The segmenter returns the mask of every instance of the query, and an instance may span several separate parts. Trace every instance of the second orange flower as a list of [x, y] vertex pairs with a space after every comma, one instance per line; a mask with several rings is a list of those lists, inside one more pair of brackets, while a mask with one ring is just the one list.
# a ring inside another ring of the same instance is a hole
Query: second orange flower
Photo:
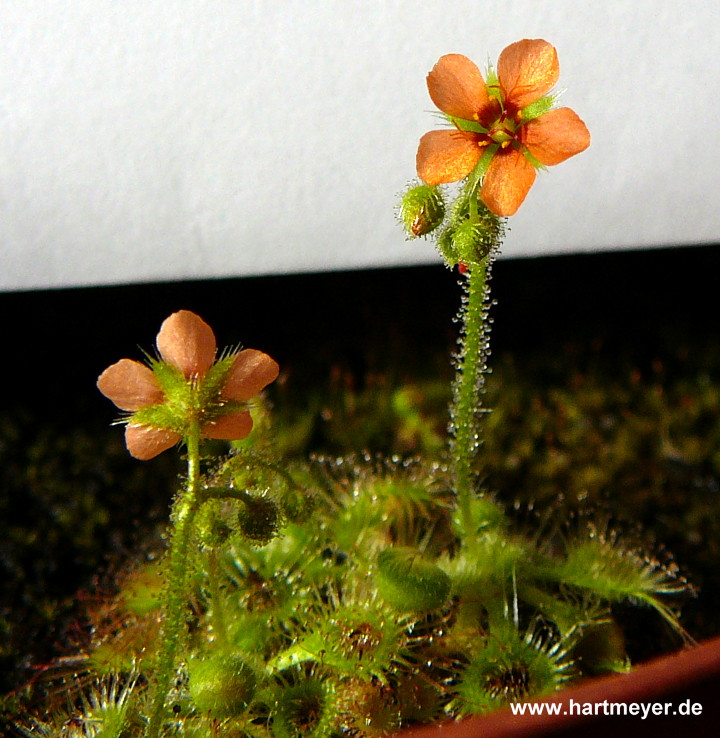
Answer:
[[163, 322], [156, 343], [160, 359], [149, 361], [150, 366], [128, 359], [123, 359], [107, 368], [100, 376], [97, 383], [101, 392], [119, 408], [129, 413], [126, 419], [126, 445], [131, 455], [142, 460], [150, 459], [185, 439], [195, 426], [201, 437], [213, 439], [240, 440], [250, 433], [253, 423], [245, 403], [278, 377], [279, 367], [272, 358], [260, 351], [249, 349], [226, 353], [216, 360], [216, 340], [211, 327], [193, 312], [182, 310], [173, 314]]
[[464, 55], [452, 54], [441, 57], [428, 76], [427, 81], [430, 98], [454, 125], [452, 129], [431, 131], [421, 138], [417, 154], [417, 174], [428, 186], [459, 181], [475, 172], [482, 177], [480, 197], [491, 212], [498, 216], [512, 216], [521, 205], [534, 182], [537, 168], [557, 164], [586, 149], [590, 143], [590, 132], [574, 111], [565, 107], [552, 109], [553, 98], [548, 95], [559, 79], [559, 64], [556, 49], [546, 41], [525, 39], [507, 46], [499, 56], [496, 76], [485, 80], [478, 67]]

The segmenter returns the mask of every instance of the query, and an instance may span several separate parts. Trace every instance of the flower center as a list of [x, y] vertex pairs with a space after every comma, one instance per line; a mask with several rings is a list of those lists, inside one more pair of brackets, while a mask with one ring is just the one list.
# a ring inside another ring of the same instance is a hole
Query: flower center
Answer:
[[498, 144], [503, 148], [507, 147], [514, 141], [518, 140], [517, 130], [517, 126], [514, 120], [503, 113], [490, 128], [484, 141], [478, 143], [479, 145]]

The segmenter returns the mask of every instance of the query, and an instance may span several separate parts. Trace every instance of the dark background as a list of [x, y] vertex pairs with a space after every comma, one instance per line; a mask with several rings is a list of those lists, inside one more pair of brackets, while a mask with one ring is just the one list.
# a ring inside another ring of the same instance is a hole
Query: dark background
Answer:
[[[435, 365], [454, 345], [456, 327], [451, 323], [459, 304], [458, 276], [440, 265], [378, 270], [0, 294], [4, 349], [2, 363], [5, 409], [19, 404], [38, 409], [43, 415], [69, 418], [79, 412], [108, 415], [109, 404], [93, 389], [98, 373], [121, 357], [142, 358], [139, 349], [154, 351], [154, 338], [163, 319], [177, 309], [190, 309], [201, 315], [214, 328], [220, 347], [237, 343], [267, 351], [302, 381], [325, 377], [329, 366], [338, 362], [359, 372], [392, 366], [415, 374]], [[494, 352], [547, 350], [550, 357], [571, 342], [602, 344], [604, 353], [627, 348], [641, 361], [649, 359], [674, 342], [693, 339], [714, 340], [720, 316], [717, 287], [720, 247], [709, 246], [497, 261], [494, 266], [491, 286], [494, 300], [492, 342]]]

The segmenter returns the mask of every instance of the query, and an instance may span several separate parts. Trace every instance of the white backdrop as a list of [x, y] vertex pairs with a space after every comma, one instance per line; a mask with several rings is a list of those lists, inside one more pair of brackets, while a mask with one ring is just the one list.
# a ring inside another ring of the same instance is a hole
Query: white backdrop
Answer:
[[720, 4], [714, 0], [497, 0], [0, 0], [0, 290], [322, 270], [438, 261], [430, 241], [406, 242], [393, 214], [397, 194], [413, 176], [417, 139], [436, 124], [424, 77], [442, 53], [463, 52], [484, 68], [507, 44], [522, 38], [544, 37], [559, 49], [563, 103], [577, 110], [594, 136], [590, 150], [542, 174], [510, 226], [505, 256], [720, 242], [720, 94]]

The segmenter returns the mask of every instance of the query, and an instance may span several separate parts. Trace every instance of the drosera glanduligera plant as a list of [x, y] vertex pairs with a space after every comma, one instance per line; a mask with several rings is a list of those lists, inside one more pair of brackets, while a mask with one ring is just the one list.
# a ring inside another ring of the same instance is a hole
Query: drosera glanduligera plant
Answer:
[[[446, 459], [385, 459], [363, 454], [298, 462], [275, 457], [266, 422], [254, 433], [249, 403], [278, 377], [278, 365], [254, 348], [217, 353], [214, 332], [197, 314], [180, 310], [164, 321], [157, 339], [158, 358], [148, 357], [146, 364], [124, 359], [102, 372], [97, 386], [124, 412], [126, 445], [132, 456], [145, 461], [176, 446], [184, 449], [188, 469], [173, 504], [164, 559], [139, 568], [118, 584], [119, 596], [91, 614], [90, 642], [63, 680], [62, 697], [17, 727], [24, 735], [131, 736], [257, 736], [282, 738], [385, 735], [411, 725], [487, 712], [510, 702], [528, 700], [585, 677], [629, 668], [622, 631], [612, 609], [633, 602], [683, 636], [672, 599], [688, 589], [681, 576], [598, 520], [575, 526], [546, 513], [532, 525], [518, 522], [502, 497], [482, 488], [482, 389], [488, 351], [489, 273], [505, 232], [505, 218], [516, 212], [534, 181], [536, 169], [559, 163], [589, 146], [589, 132], [573, 110], [553, 107], [559, 71], [556, 50], [543, 40], [524, 40], [508, 46], [486, 78], [466, 56], [444, 55], [427, 77], [430, 95], [450, 125], [422, 137], [417, 156], [418, 183], [403, 195], [399, 212], [410, 237], [436, 234], [438, 248], [449, 267], [459, 267], [465, 289]], [[444, 186], [459, 183], [451, 206]]]

